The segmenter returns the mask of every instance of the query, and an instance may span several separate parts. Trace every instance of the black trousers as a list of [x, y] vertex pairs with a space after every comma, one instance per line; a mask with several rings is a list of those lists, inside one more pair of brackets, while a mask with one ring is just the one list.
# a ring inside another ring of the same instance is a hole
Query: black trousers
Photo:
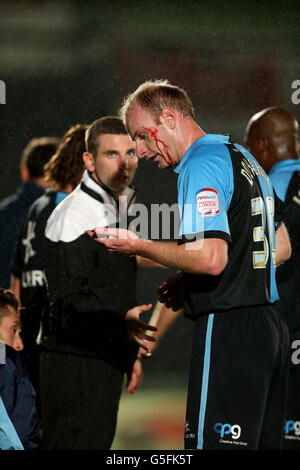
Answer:
[[287, 328], [275, 310], [270, 306], [238, 309], [216, 314], [207, 315], [198, 319], [195, 326], [188, 394], [185, 439], [185, 449], [239, 450], [282, 449], [289, 361], [289, 336]]
[[124, 375], [122, 371], [100, 359], [56, 352], [42, 351], [40, 358], [40, 389], [43, 437], [43, 449], [76, 450], [107, 450], [111, 447], [115, 434], [118, 410]]

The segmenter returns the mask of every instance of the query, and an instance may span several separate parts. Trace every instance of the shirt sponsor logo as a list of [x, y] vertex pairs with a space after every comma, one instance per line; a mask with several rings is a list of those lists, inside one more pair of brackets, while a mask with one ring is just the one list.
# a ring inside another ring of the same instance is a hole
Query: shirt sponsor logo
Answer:
[[203, 188], [196, 194], [197, 202], [197, 208], [198, 212], [200, 212], [203, 217], [212, 217], [219, 213], [220, 208], [219, 203], [219, 199], [217, 191], [211, 188]]
[[30, 270], [32, 271], [28, 271], [22, 272], [22, 287], [26, 289], [26, 288], [31, 287], [44, 286], [46, 283], [46, 277], [44, 272], [40, 270]]

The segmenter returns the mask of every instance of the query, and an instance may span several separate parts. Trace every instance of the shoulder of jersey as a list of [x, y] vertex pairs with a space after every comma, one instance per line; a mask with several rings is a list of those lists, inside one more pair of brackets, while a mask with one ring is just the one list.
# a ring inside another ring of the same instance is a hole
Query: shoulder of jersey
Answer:
[[42, 213], [55, 199], [56, 195], [54, 192], [47, 192], [41, 196], [33, 202], [28, 211], [28, 218], [29, 218], [34, 214], [38, 215]]
[[188, 159], [184, 168], [184, 169], [193, 174], [197, 177], [197, 171], [206, 167], [209, 169], [216, 167], [216, 170], [220, 169], [225, 166], [231, 168], [232, 166], [231, 161], [230, 154], [224, 143], [216, 142], [209, 142], [203, 144], [195, 149]]
[[112, 214], [107, 216], [107, 209], [105, 205], [98, 201], [92, 198], [81, 190], [79, 186], [64, 199], [54, 210], [48, 220], [45, 233], [47, 238], [53, 242], [57, 242], [61, 241], [66, 242], [72, 242], [84, 234], [85, 230], [90, 230], [98, 226], [105, 226], [115, 222], [115, 218]]

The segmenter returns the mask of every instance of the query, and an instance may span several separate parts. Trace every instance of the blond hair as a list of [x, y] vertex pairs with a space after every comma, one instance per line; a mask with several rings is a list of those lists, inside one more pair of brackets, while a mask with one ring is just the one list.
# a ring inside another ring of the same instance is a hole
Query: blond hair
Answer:
[[180, 87], [172, 85], [166, 80], [149, 80], [140, 85], [135, 91], [124, 98], [119, 114], [124, 123], [126, 123], [126, 116], [129, 110], [136, 104], [153, 115], [153, 116], [157, 123], [161, 112], [164, 108], [171, 108], [179, 112], [184, 117], [190, 117], [195, 119], [195, 115], [193, 106], [186, 92]]

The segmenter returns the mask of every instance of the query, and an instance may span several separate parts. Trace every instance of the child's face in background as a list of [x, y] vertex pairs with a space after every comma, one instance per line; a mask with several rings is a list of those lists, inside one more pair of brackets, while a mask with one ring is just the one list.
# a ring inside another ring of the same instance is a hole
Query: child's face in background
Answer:
[[3, 317], [0, 323], [0, 338], [4, 343], [18, 351], [21, 351], [23, 348], [23, 343], [20, 334], [21, 329], [20, 324], [20, 319], [15, 309], [12, 306], [8, 305], [5, 307], [9, 310], [10, 314]]

